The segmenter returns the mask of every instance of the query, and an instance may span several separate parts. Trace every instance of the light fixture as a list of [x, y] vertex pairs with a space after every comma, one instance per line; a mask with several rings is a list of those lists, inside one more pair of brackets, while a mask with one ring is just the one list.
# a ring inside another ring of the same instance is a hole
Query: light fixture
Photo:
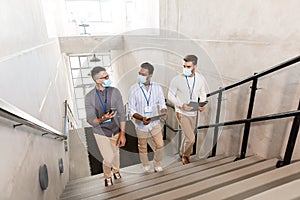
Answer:
[[97, 62], [102, 61], [100, 59], [95, 56], [95, 54], [93, 54], [93, 56], [90, 60], [90, 62]]

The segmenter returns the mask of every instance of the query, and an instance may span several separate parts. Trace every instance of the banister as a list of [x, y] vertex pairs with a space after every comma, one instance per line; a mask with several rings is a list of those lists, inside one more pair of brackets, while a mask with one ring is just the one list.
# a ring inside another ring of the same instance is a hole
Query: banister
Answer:
[[235, 125], [244, 124], [247, 122], [255, 122], [266, 121], [276, 119], [291, 117], [300, 115], [300, 110], [293, 110], [295, 111], [284, 112], [275, 114], [271, 114], [257, 117], [255, 117], [247, 119], [236, 120], [219, 123], [212, 124], [206, 125], [198, 126], [198, 129], [203, 129], [215, 127], [222, 126], [226, 126]]
[[280, 64], [270, 68], [266, 70], [249, 77], [245, 79], [232, 84], [224, 87], [212, 92], [207, 94], [207, 97], [217, 94], [220, 92], [225, 91], [243, 84], [266, 75], [279, 70], [283, 68], [287, 67], [298, 62], [300, 62], [300, 56], [297, 56]]
[[12, 105], [0, 98], [0, 116], [19, 123], [21, 124], [15, 125], [14, 126], [14, 127], [20, 125], [26, 125], [33, 128], [43, 132], [42, 136], [43, 135], [47, 135], [49, 134], [55, 136], [54, 139], [58, 139], [65, 140], [67, 139], [67, 136], [65, 136], [60, 132], [56, 130], [48, 125], [33, 117], [27, 113]]

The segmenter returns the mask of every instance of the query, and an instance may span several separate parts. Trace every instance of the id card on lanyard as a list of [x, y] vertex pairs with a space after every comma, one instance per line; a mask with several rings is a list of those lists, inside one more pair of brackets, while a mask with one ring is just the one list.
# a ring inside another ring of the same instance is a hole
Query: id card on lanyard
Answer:
[[140, 88], [141, 89], [145, 99], [147, 103], [147, 105], [144, 110], [144, 114], [148, 115], [152, 113], [152, 107], [150, 105], [150, 101], [152, 90], [152, 84], [150, 84], [150, 90], [148, 99], [147, 97], [144, 90], [143, 89], [141, 85]]
[[187, 84], [189, 90], [190, 100], [192, 100], [192, 97], [195, 85], [196, 80], [195, 76], [196, 78], [196, 75], [194, 75], [194, 79], [193, 84], [191, 89], [190, 87], [187, 76], [185, 76]]
[[[100, 103], [103, 109], [104, 113], [106, 113], [107, 107], [106, 108], [107, 100], [107, 89], [105, 89], [105, 96], [104, 103], [102, 100], [100, 96], [100, 94], [99, 90], [96, 89], [96, 92]], [[104, 124], [112, 122], [112, 119], [109, 119], [105, 121], [100, 124]]]

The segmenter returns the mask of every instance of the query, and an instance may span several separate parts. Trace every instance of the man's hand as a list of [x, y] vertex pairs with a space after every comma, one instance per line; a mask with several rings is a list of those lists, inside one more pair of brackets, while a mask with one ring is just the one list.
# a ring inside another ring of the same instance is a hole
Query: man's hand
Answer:
[[125, 132], [124, 134], [124, 132], [120, 132], [119, 135], [118, 139], [117, 140], [117, 144], [116, 145], [120, 147], [121, 147], [125, 146], [126, 142]]
[[190, 106], [189, 105], [185, 103], [182, 105], [182, 109], [186, 111], [190, 111], [194, 108]]
[[168, 118], [167, 113], [167, 109], [161, 109], [160, 112], [162, 114], [167, 114], [163, 116], [159, 119], [166, 121]]
[[116, 112], [112, 112], [110, 113], [108, 112], [104, 114], [103, 117], [105, 120], [111, 119], [115, 117], [116, 116]]
[[198, 110], [201, 112], [205, 110], [205, 109], [204, 105], [203, 107], [200, 107], [199, 105]]
[[144, 125], [148, 125], [151, 121], [150, 118], [148, 121], [146, 117], [142, 117], [144, 118], [142, 120]]

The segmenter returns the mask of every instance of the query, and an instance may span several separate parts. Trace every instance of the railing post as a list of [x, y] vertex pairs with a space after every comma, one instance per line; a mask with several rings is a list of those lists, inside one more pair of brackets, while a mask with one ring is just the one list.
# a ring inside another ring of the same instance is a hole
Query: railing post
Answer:
[[[216, 126], [214, 129], [213, 145], [212, 152], [210, 157], [212, 157], [216, 156], [217, 142], [218, 138], [219, 126]], [[222, 99], [222, 95], [223, 91], [220, 91], [218, 95], [218, 97], [217, 110], [215, 123], [218, 124], [220, 120], [221, 105]]]
[[166, 140], [166, 132], [167, 130], [166, 121], [164, 121], [163, 130], [163, 140]]
[[66, 99], [64, 102], [64, 106], [65, 110], [63, 111], [65, 111], [64, 116], [64, 135], [67, 135], [68, 131], [68, 104]]
[[[246, 155], [246, 153], [248, 142], [249, 137], [250, 129], [251, 122], [249, 121], [248, 120], [245, 124], [243, 138], [242, 144], [240, 157], [235, 160], [242, 159], [244, 159]], [[249, 104], [247, 116], [247, 119], [251, 119], [253, 110], [254, 103], [256, 91], [257, 89], [257, 80], [256, 76], [253, 80], [251, 88], [251, 92]], [[254, 75], [257, 74], [256, 72]]]
[[[287, 144], [285, 153], [283, 161], [278, 161], [276, 165], [277, 168], [290, 164], [293, 153], [294, 148], [296, 140], [297, 140], [297, 136], [299, 131], [300, 121], [300, 116], [298, 115], [299, 116], [295, 116], [293, 122], [289, 137], [288, 144]], [[300, 110], [300, 102], [299, 100], [298, 106], [298, 110]]]

